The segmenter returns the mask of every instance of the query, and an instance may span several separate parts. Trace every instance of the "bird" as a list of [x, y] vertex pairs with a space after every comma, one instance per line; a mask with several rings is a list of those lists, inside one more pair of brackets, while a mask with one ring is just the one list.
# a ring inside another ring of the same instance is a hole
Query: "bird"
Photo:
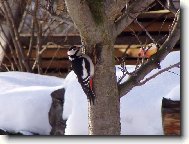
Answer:
[[95, 95], [93, 91], [92, 80], [92, 79], [94, 75], [94, 65], [91, 58], [87, 55], [82, 53], [82, 47], [84, 46], [72, 46], [68, 49], [67, 53], [68, 57], [71, 62], [72, 68], [75, 74], [77, 75], [78, 81], [80, 84], [90, 103], [91, 104], [92, 102], [94, 106], [95, 96]]
[[147, 47], [140, 48], [138, 56], [141, 57], [149, 58], [153, 55], [158, 51], [158, 47], [157, 44], [151, 43], [147, 45], [145, 46]]

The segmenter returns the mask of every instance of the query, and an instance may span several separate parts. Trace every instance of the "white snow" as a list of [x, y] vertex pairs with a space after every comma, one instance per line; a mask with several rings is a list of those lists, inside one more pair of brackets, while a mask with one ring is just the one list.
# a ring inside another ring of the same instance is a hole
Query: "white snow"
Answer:
[[[68, 118], [67, 122], [67, 126], [65, 132], [66, 135], [84, 135], [88, 134], [88, 108], [86, 96], [83, 91], [81, 87], [76, 78], [76, 76], [73, 71], [69, 73], [65, 80], [66, 86], [67, 84], [65, 95], [65, 102], [63, 110], [63, 119]], [[70, 104], [71, 101], [71, 106]]]
[[[88, 135], [88, 105], [86, 97], [77, 81], [76, 76], [73, 71], [68, 74], [65, 80], [56, 77], [44, 76], [34, 74], [17, 72], [8, 72], [0, 73], [0, 128], [11, 131], [19, 132], [20, 131], [30, 135], [30, 132], [45, 135], [49, 134], [51, 128], [48, 121], [48, 114], [51, 103], [50, 93], [55, 90], [64, 86], [66, 89], [63, 115], [63, 119], [67, 119], [67, 126], [65, 131], [67, 135]], [[121, 135], [161, 135], [163, 134], [161, 118], [161, 102], [163, 97], [170, 98], [174, 100], [180, 100], [180, 68], [175, 68], [170, 70], [171, 72], [166, 72], [158, 76], [144, 85], [139, 87], [136, 87], [125, 96], [121, 98]], [[180, 61], [180, 52], [171, 52], [161, 64], [161, 67], [164, 68], [172, 64], [174, 64]], [[121, 76], [121, 70], [116, 67], [117, 76]], [[129, 65], [127, 70], [131, 71], [135, 68]], [[151, 72], [147, 77], [148, 77], [158, 71], [157, 69]]]
[[169, 93], [170, 94], [168, 94], [164, 97], [172, 100], [179, 101], [180, 99], [180, 84], [179, 84], [173, 88]]
[[0, 75], [0, 85], [1, 83], [0, 92], [0, 128], [4, 129], [8, 131], [18, 132], [23, 131], [27, 132], [38, 133], [44, 135], [50, 134], [51, 127], [48, 121], [48, 115], [49, 109], [51, 105], [51, 100], [50, 93], [59, 88], [63, 84], [63, 80], [55, 77], [43, 76], [35, 74], [19, 72], [2, 72]]

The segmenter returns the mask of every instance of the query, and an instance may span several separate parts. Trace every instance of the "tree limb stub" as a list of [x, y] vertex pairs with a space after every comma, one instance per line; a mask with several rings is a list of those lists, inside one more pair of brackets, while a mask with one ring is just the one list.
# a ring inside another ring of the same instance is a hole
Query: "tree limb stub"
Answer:
[[107, 17], [110, 21], [114, 22], [114, 21], [118, 15], [119, 15], [123, 12], [120, 11], [125, 7], [127, 3], [129, 3], [130, 0], [108, 0], [104, 3], [106, 3], [105, 6], [105, 12], [107, 16]]
[[170, 34], [166, 40], [160, 48], [158, 52], [153, 56], [143, 65], [136, 71], [136, 75], [132, 76], [129, 77], [128, 80], [123, 83], [119, 85], [119, 93], [120, 97], [121, 97], [127, 94], [133, 87], [137, 86], [144, 77], [153, 70], [153, 69], [158, 68], [160, 62], [170, 53], [177, 42], [180, 38], [180, 10], [179, 10], [176, 15], [175, 22], [174, 20], [174, 25], [173, 29]]

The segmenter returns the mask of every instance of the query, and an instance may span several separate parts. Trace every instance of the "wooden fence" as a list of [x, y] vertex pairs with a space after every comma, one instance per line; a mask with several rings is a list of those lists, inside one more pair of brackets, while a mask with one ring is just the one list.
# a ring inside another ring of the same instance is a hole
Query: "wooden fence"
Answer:
[[[43, 46], [44, 49], [41, 55], [42, 60], [41, 65], [44, 74], [62, 76], [62, 74], [68, 72], [70, 65], [68, 58], [66, 53], [69, 46], [72, 45], [80, 45], [81, 43], [80, 37], [78, 33], [70, 33], [66, 35], [61, 35], [55, 34], [48, 36], [42, 36]], [[146, 34], [144, 29], [140, 27], [139, 23], [133, 22], [130, 26], [125, 29], [117, 38], [114, 46], [115, 50], [115, 57], [118, 59], [126, 53], [127, 55], [126, 60], [126, 64], [131, 65], [135, 65], [137, 60], [140, 47], [141, 47], [140, 42], [144, 44], [154, 42]], [[161, 10], [159, 11], [154, 11], [146, 12], [140, 15], [137, 19], [145, 28], [151, 35], [155, 41], [159, 41], [160, 45], [169, 33], [174, 16], [173, 14], [166, 10]], [[21, 34], [21, 42], [23, 46], [24, 52], [27, 53], [29, 45], [30, 38], [30, 34]], [[29, 62], [31, 65], [34, 63], [36, 55], [36, 49], [34, 48]], [[179, 41], [173, 50], [180, 50], [180, 42]], [[4, 59], [4, 63], [8, 66], [10, 65], [7, 59]], [[45, 45], [49, 42], [53, 42], [55, 45]], [[37, 40], [37, 36], [34, 36], [34, 44]], [[116, 61], [116, 64], [119, 64], [119, 61]], [[8, 52], [9, 57], [12, 56]], [[33, 70], [36, 71], [36, 69]]]

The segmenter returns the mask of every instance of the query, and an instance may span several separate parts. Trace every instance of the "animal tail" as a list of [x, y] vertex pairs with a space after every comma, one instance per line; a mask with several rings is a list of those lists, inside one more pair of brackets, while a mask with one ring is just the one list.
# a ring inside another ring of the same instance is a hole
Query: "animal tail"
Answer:
[[87, 96], [88, 99], [91, 105], [92, 103], [94, 106], [95, 100], [95, 95], [93, 91], [90, 87], [90, 85], [86, 87], [82, 87], [83, 89], [83, 90]]
[[93, 104], [94, 106], [95, 100], [95, 95], [92, 89], [92, 79], [90, 79], [90, 81], [87, 80], [83, 82], [78, 79], [84, 92], [87, 96], [88, 101], [89, 99], [90, 104]]

